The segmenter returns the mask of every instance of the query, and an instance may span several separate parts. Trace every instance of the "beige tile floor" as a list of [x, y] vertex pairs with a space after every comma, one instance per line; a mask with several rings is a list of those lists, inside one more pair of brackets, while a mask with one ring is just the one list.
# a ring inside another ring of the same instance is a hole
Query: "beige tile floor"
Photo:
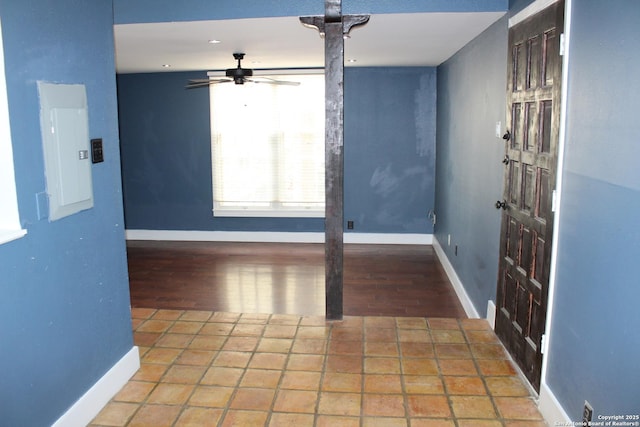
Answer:
[[338, 322], [328, 322], [322, 317], [225, 313], [221, 312], [132, 309], [134, 339], [141, 351], [141, 368], [93, 421], [91, 426], [279, 426], [444, 427], [545, 426], [529, 391], [522, 383], [487, 321], [475, 319], [405, 318], [397, 317], [348, 317]]

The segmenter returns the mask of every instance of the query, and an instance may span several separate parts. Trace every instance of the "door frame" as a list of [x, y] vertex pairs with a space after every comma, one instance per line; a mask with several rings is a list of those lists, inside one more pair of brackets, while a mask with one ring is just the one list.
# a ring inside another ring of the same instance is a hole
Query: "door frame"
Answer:
[[[551, 391], [546, 380], [546, 375], [548, 367], [549, 351], [553, 343], [552, 329], [556, 282], [558, 238], [561, 229], [560, 222], [561, 214], [565, 147], [566, 141], [566, 122], [568, 83], [568, 68], [570, 53], [570, 45], [572, 0], [565, 0], [563, 38], [561, 42], [562, 56], [562, 74], [560, 104], [559, 132], [555, 192], [553, 203], [554, 222], [551, 249], [550, 271], [548, 289], [548, 299], [545, 326], [545, 344], [541, 370], [539, 401], [539, 408], [545, 419], [570, 420]], [[556, 3], [559, 0], [535, 0], [534, 2], [509, 18], [508, 27], [509, 29], [529, 17]]]

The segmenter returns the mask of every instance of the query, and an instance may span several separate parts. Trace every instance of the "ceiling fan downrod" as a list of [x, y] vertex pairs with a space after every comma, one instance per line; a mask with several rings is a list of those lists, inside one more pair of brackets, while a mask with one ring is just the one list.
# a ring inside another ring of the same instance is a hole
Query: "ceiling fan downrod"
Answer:
[[227, 77], [232, 78], [235, 84], [244, 84], [247, 77], [251, 77], [253, 75], [253, 71], [250, 69], [243, 69], [241, 66], [241, 61], [244, 57], [245, 53], [233, 53], [233, 57], [237, 60], [237, 68], [227, 69], [225, 73]]

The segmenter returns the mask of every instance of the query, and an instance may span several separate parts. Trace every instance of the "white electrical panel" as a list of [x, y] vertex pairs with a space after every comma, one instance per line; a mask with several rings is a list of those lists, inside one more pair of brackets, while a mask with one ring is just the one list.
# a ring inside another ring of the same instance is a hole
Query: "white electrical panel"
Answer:
[[49, 220], [53, 221], [86, 209], [93, 207], [93, 198], [88, 123], [86, 92], [84, 85], [72, 85], [38, 82], [41, 109], [40, 114], [47, 188], [47, 194], [49, 201]]

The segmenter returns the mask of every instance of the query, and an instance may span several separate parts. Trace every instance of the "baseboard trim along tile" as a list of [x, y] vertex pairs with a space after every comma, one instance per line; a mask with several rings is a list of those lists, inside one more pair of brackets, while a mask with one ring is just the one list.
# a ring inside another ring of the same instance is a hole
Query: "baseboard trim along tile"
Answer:
[[538, 407], [541, 414], [547, 423], [552, 426], [555, 425], [574, 425], [569, 417], [549, 387], [543, 379], [540, 390]]
[[433, 236], [433, 246], [436, 253], [463, 307], [467, 316], [470, 318], [480, 318], [479, 314], [468, 295], [452, 264], [451, 263], [445, 253], [436, 236]]
[[487, 320], [491, 326], [491, 328], [495, 330], [496, 310], [496, 306], [494, 301], [492, 300], [488, 300], [487, 307]]
[[137, 346], [134, 346], [101, 378], [64, 414], [54, 423], [52, 427], [83, 427], [89, 424], [97, 415], [102, 409], [120, 390], [136, 372], [140, 366], [139, 350]]

